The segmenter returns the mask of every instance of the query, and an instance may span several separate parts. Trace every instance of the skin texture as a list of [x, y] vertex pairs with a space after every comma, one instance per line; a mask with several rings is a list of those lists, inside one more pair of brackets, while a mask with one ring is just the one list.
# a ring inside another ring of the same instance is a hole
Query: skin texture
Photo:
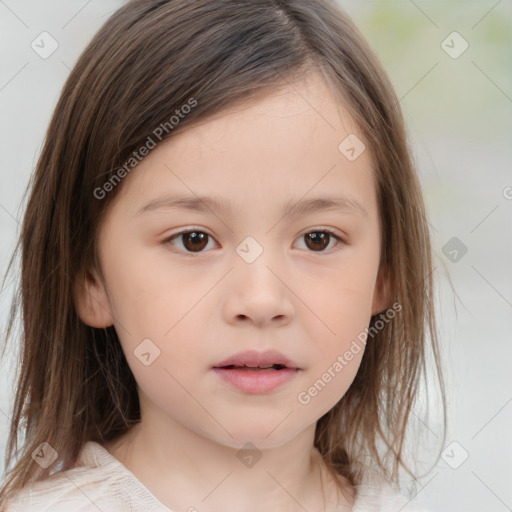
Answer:
[[[369, 324], [371, 315], [390, 307], [386, 279], [379, 273], [380, 239], [377, 197], [368, 149], [352, 162], [337, 148], [350, 132], [362, 137], [344, 107], [334, 100], [319, 75], [312, 73], [296, 84], [196, 125], [153, 149], [125, 179], [101, 226], [97, 247], [105, 281], [92, 268], [77, 302], [81, 320], [95, 328], [114, 325], [138, 386], [142, 421], [121, 439], [105, 445], [164, 505], [175, 510], [225, 511], [322, 510], [324, 499], [334, 500], [334, 487], [313, 444], [316, 421], [339, 401], [354, 380], [364, 350], [360, 350], [308, 404], [300, 403], [297, 396], [308, 389], [350, 348], [352, 342]], [[291, 381], [266, 394], [247, 394], [229, 386], [212, 371], [212, 366], [235, 353], [250, 349], [277, 349], [302, 368]], [[234, 203], [234, 213], [160, 209], [136, 215], [148, 202], [170, 193], [190, 196], [212, 196]], [[292, 217], [282, 216], [284, 202], [334, 194], [348, 196], [362, 203], [368, 215], [347, 212], [323, 211]], [[165, 244], [167, 238], [190, 226], [210, 235], [201, 253], [186, 252], [193, 245], [180, 236]], [[320, 232], [328, 226], [348, 244], [338, 242], [332, 237], [325, 249], [307, 243], [305, 233]], [[149, 339], [161, 352], [148, 367], [133, 353], [144, 339]], [[250, 235], [264, 251], [250, 264], [235, 250]], [[236, 454], [248, 441], [257, 446], [262, 457], [252, 468], [242, 464]], [[339, 498], [349, 511], [350, 498]]]

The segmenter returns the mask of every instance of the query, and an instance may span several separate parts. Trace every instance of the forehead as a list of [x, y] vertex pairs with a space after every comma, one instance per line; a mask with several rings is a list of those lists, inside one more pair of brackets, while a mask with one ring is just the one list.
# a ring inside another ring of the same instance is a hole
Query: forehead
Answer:
[[300, 146], [306, 141], [311, 147], [320, 139], [324, 139], [324, 145], [337, 148], [340, 136], [359, 131], [352, 117], [342, 103], [334, 98], [328, 85], [318, 71], [304, 74], [300, 81], [283, 83], [276, 90], [267, 90], [247, 101], [230, 106], [218, 113], [194, 125], [184, 132], [178, 134], [168, 141], [177, 150], [187, 151], [196, 145], [207, 142], [212, 147], [222, 149], [232, 145], [232, 150], [240, 140], [257, 149], [259, 142], [264, 143], [266, 149], [280, 149], [280, 154], [287, 148], [279, 147], [282, 140], [286, 140], [287, 147]]
[[363, 151], [356, 159], [350, 160], [345, 153], [347, 137], [357, 136], [364, 143], [361, 133], [344, 106], [332, 97], [330, 90], [320, 75], [312, 73], [299, 82], [288, 83], [280, 89], [244, 103], [238, 104], [194, 125], [157, 145], [132, 171], [124, 184], [122, 194], [131, 196], [133, 206], [131, 213], [135, 214], [149, 202], [167, 194], [194, 197], [213, 196], [230, 205], [230, 209], [239, 213], [253, 205], [277, 210], [299, 198], [342, 195], [360, 202], [371, 216], [376, 211], [376, 200], [369, 151]]

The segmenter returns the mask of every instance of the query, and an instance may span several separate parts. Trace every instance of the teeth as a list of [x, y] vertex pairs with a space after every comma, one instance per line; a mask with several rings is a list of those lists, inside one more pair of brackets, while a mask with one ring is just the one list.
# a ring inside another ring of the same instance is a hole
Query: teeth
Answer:
[[256, 366], [252, 365], [243, 364], [239, 366], [235, 365], [229, 365], [224, 367], [224, 368], [229, 369], [245, 369], [249, 370], [252, 369], [271, 370], [269, 369], [280, 370], [286, 368], [286, 366], [281, 364], [262, 364]]
[[253, 366], [255, 365], [249, 365], [245, 364], [240, 367], [242, 368], [261, 369], [271, 369], [281, 365], [269, 364], [265, 364], [259, 365]]

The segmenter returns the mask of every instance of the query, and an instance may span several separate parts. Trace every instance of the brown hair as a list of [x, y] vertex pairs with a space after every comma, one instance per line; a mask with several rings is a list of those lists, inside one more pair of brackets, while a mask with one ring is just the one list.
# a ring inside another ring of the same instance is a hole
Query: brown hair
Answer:
[[[112, 188], [100, 201], [95, 194], [172, 113], [195, 97], [196, 105], [163, 140], [238, 103], [264, 95], [316, 68], [321, 72], [332, 90], [353, 116], [369, 146], [375, 172], [381, 227], [381, 271], [389, 274], [395, 299], [403, 306], [401, 312], [369, 338], [358, 373], [346, 394], [317, 424], [315, 443], [330, 468], [357, 485], [361, 476], [355, 469], [357, 462], [369, 459], [389, 480], [398, 483], [400, 464], [412, 475], [403, 458], [406, 428], [422, 375], [426, 376], [426, 350], [430, 343], [440, 384], [445, 430], [446, 406], [434, 312], [431, 249], [420, 185], [411, 160], [399, 102], [383, 68], [351, 20], [330, 0], [132, 0], [114, 13], [94, 37], [68, 77], [50, 123], [32, 181], [21, 235], [8, 267], [8, 272], [21, 245], [21, 278], [10, 314], [6, 336], [8, 340], [21, 302], [22, 317], [21, 360], [5, 464], [6, 472], [15, 451], [18, 459], [1, 491], [0, 498], [28, 483], [73, 466], [86, 440], [105, 442], [119, 436], [140, 420], [136, 385], [113, 326], [101, 330], [87, 326], [77, 316], [74, 293], [76, 280], [94, 267], [102, 275], [96, 257], [96, 237], [102, 217], [122, 184]], [[43, 442], [49, 443], [59, 454], [52, 466], [43, 470], [30, 455]], [[18, 431], [24, 426], [25, 443], [19, 455]], [[391, 463], [379, 453], [379, 443], [386, 446]], [[371, 317], [370, 331], [380, 318]]]

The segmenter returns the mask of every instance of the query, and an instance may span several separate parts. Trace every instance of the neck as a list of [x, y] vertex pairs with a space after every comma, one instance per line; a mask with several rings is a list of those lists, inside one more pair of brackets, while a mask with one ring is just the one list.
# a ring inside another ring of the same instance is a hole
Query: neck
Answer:
[[221, 444], [177, 424], [155, 420], [153, 415], [151, 422], [143, 420], [120, 439], [104, 446], [137, 477], [140, 482], [152, 492], [160, 502], [172, 510], [211, 512], [238, 512], [242, 509], [246, 512], [304, 512], [325, 511], [336, 505], [338, 510], [351, 510], [351, 503], [339, 494], [339, 488], [327, 472], [322, 457], [314, 445], [314, 425], [300, 433], [290, 441], [276, 447], [261, 449], [249, 446], [241, 450]]

